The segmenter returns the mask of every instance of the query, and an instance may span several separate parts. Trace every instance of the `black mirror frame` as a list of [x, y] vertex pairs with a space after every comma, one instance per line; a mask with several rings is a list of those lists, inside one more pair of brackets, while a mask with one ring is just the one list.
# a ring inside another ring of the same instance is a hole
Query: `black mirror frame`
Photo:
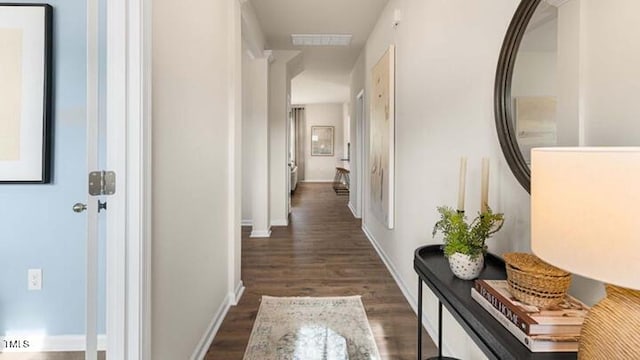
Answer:
[[514, 175], [522, 186], [530, 193], [530, 187], [531, 171], [520, 151], [515, 132], [513, 120], [511, 93], [512, 76], [519, 47], [527, 27], [541, 0], [522, 0], [516, 11], [505, 36], [501, 50], [496, 73], [494, 92], [494, 108], [497, 133], [501, 147], [508, 164]]

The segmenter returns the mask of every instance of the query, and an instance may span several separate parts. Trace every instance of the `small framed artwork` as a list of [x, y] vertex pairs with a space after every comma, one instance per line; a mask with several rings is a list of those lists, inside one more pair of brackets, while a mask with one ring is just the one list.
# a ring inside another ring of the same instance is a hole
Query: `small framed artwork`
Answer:
[[52, 79], [51, 73], [52, 35], [52, 6], [44, 4], [0, 4], [0, 183], [30, 183], [41, 184], [50, 182], [51, 164]]
[[334, 126], [311, 126], [311, 156], [334, 156]]
[[531, 149], [535, 147], [551, 147], [557, 145], [557, 126], [556, 122], [557, 112], [557, 98], [553, 96], [522, 96], [514, 98], [514, 103], [516, 134], [517, 141], [523, 156], [527, 164], [531, 165]]

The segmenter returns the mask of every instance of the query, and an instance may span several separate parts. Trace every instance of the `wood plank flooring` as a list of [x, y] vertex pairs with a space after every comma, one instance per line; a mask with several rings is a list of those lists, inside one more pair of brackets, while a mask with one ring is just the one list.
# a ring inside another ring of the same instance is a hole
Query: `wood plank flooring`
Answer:
[[[209, 350], [205, 359], [227, 360], [242, 359], [258, 309], [261, 296], [338, 296], [361, 295], [382, 359], [416, 360], [416, 317], [393, 279], [362, 231], [360, 221], [355, 219], [347, 207], [348, 196], [336, 195], [330, 184], [302, 183], [298, 187], [292, 200], [293, 209], [289, 227], [274, 227], [271, 239], [249, 239], [249, 228], [243, 228], [242, 261], [242, 277], [246, 290], [238, 305], [231, 308]], [[423, 349], [425, 355], [437, 355], [436, 347], [427, 335], [423, 332]]]

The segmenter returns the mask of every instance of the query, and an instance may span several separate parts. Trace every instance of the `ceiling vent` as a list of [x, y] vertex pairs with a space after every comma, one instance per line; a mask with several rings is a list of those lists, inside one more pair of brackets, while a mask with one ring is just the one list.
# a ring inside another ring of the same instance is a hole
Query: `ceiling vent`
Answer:
[[293, 45], [298, 46], [349, 46], [351, 42], [352, 38], [352, 34], [292, 34], [291, 36]]

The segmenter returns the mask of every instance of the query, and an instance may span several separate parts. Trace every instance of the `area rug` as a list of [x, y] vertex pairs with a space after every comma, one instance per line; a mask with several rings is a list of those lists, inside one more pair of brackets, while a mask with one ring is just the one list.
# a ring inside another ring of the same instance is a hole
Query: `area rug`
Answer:
[[307, 297], [275, 297], [263, 296], [246, 351], [243, 360], [379, 360], [380, 356], [374, 340], [360, 296], [315, 298]]

